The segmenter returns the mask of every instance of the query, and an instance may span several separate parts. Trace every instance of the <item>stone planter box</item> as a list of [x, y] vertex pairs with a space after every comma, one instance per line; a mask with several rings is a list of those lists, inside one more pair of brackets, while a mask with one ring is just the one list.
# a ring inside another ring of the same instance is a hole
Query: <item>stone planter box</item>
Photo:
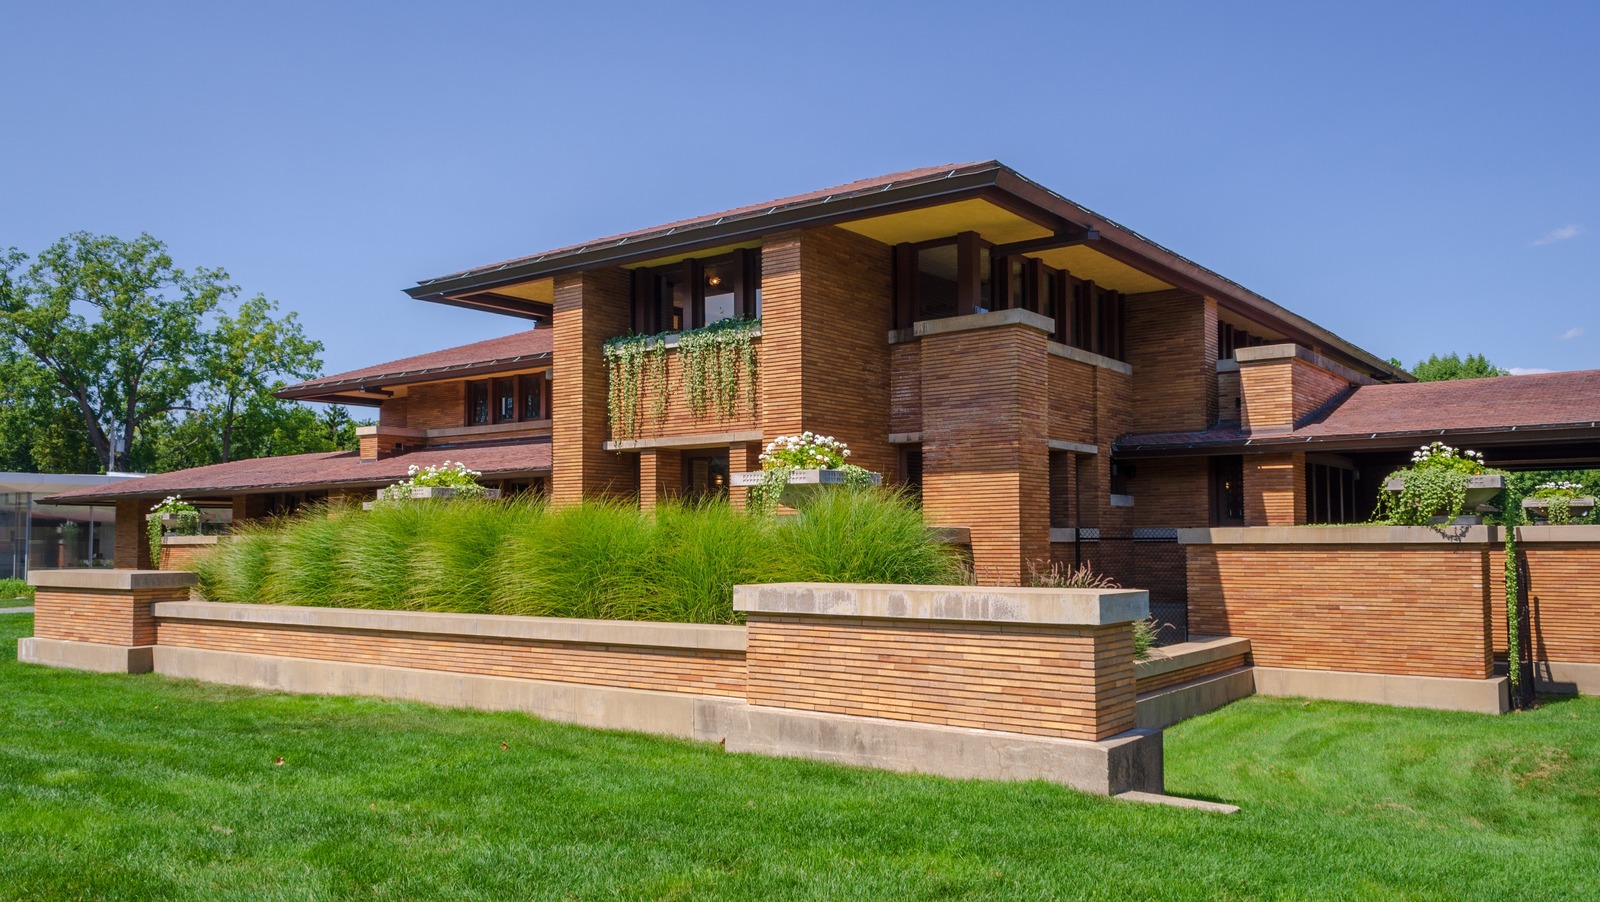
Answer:
[[[1545, 498], [1524, 498], [1521, 506], [1537, 520], [1542, 522], [1548, 519], [1549, 499]], [[1596, 502], [1595, 496], [1582, 496], [1570, 499], [1570, 512], [1573, 518], [1581, 517], [1593, 512]]]
[[[1458, 518], [1435, 517], [1430, 522], [1440, 525], [1479, 525], [1483, 520], [1474, 512], [1481, 505], [1491, 500], [1505, 488], [1505, 476], [1496, 474], [1469, 477], [1465, 497], [1465, 508], [1469, 513]], [[1403, 490], [1404, 478], [1390, 478], [1385, 483], [1385, 490], [1396, 492]]]
[[[826, 491], [847, 485], [847, 476], [845, 471], [837, 469], [797, 469], [790, 472], [788, 482], [780, 496], [780, 504], [797, 509]], [[732, 473], [731, 486], [747, 488], [762, 485], [764, 477], [764, 471]], [[881, 485], [882, 479], [881, 474], [871, 473], [871, 479], [874, 486]]]
[[[396, 500], [452, 500], [457, 498], [459, 490], [454, 487], [413, 487], [410, 491], [409, 497]], [[480, 497], [483, 500], [499, 500], [502, 496], [502, 491], [498, 489], [485, 489]], [[362, 506], [364, 510], [371, 510], [376, 502], [365, 502]]]

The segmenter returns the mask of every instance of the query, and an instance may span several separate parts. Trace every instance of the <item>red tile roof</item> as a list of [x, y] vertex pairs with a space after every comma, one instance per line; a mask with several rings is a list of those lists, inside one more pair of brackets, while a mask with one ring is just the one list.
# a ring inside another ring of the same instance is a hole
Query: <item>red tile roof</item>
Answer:
[[945, 177], [976, 167], [994, 167], [999, 165], [997, 161], [986, 161], [917, 168], [854, 181], [840, 185], [731, 209], [724, 211], [617, 234], [577, 244], [530, 254], [493, 264], [475, 267], [424, 281], [420, 284], [488, 272], [542, 258], [551, 257], [659, 233], [667, 233], [695, 226], [710, 224], [722, 220], [769, 212], [776, 209], [884, 189], [890, 186]]
[[415, 451], [380, 460], [363, 460], [354, 452], [317, 453], [236, 461], [126, 480], [115, 484], [89, 487], [57, 495], [47, 500], [79, 503], [137, 496], [180, 494], [187, 496], [226, 495], [283, 489], [301, 490], [388, 485], [406, 477], [411, 464], [423, 467], [458, 461], [488, 477], [501, 478], [514, 474], [548, 472], [551, 459], [549, 442], [522, 442]]
[[1544, 427], [1600, 423], [1600, 369], [1546, 374], [1432, 382], [1369, 385], [1359, 387], [1320, 422], [1297, 429], [1296, 435], [1356, 435], [1377, 433], [1523, 427]]
[[1190, 447], [1263, 446], [1329, 441], [1369, 440], [1376, 446], [1393, 446], [1398, 439], [1410, 440], [1456, 433], [1513, 433], [1521, 442], [1538, 443], [1540, 432], [1558, 429], [1600, 429], [1600, 370], [1433, 382], [1360, 385], [1317, 421], [1301, 425], [1290, 433], [1250, 435], [1233, 426], [1195, 432], [1130, 435], [1117, 440], [1119, 449], [1149, 451]]
[[277, 393], [282, 398], [306, 398], [343, 391], [354, 392], [362, 385], [380, 386], [435, 379], [460, 371], [489, 372], [498, 368], [511, 369], [535, 362], [532, 358], [550, 354], [552, 349], [552, 331], [546, 327], [401, 359], [316, 379], [286, 387]]

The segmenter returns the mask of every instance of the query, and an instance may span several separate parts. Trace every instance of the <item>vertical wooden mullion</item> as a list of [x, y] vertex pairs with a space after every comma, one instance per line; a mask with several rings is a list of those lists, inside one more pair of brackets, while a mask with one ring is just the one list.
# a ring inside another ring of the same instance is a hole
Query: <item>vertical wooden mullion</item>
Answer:
[[981, 295], [981, 239], [977, 232], [967, 231], [958, 234], [956, 243], [957, 251], [957, 315], [961, 316], [975, 314]]
[[1088, 319], [1085, 341], [1082, 347], [1094, 353], [1101, 353], [1100, 313], [1099, 292], [1092, 280], [1085, 280], [1083, 284], [1083, 298]]
[[915, 320], [916, 282], [916, 251], [910, 243], [901, 243], [894, 248], [894, 289], [895, 293], [894, 324], [895, 328], [905, 328], [911, 326]]

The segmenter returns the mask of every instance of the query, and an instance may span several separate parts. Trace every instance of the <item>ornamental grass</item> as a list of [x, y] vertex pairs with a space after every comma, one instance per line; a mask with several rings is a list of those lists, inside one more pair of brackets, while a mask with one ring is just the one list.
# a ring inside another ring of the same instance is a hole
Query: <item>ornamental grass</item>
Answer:
[[721, 501], [668, 503], [648, 514], [625, 502], [595, 502], [553, 509], [538, 501], [417, 501], [379, 505], [367, 512], [351, 506], [314, 507], [288, 518], [242, 527], [229, 542], [195, 564], [204, 596], [225, 602], [704, 623], [735, 623], [731, 590], [739, 584], [797, 581], [922, 584], [958, 583], [964, 579], [958, 555], [930, 535], [918, 507], [894, 492], [873, 490], [830, 492], [791, 517], [750, 516]]

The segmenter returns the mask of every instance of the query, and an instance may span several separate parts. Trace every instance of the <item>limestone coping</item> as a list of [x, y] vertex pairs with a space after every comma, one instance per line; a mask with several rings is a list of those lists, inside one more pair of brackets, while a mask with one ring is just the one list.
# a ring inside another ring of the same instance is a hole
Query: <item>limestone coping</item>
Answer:
[[[1473, 545], [1496, 544], [1505, 541], [1504, 528], [1496, 526], [1299, 526], [1177, 529], [1178, 543], [1186, 545], [1435, 545]], [[1600, 525], [1564, 525], [1560, 526], [1521, 526], [1517, 528], [1517, 541], [1526, 544], [1600, 544]]]
[[705, 651], [745, 651], [747, 633], [743, 626], [468, 614], [220, 603], [204, 601], [175, 601], [155, 604], [156, 618], [297, 626], [328, 629], [418, 633], [485, 638], [653, 647]]
[[164, 536], [162, 540], [163, 546], [205, 546], [218, 544], [223, 537], [218, 535], [196, 535], [192, 536]]
[[197, 585], [197, 575], [189, 572], [150, 570], [124, 570], [100, 568], [83, 568], [81, 569], [31, 570], [28, 576], [28, 583], [37, 588], [49, 588], [112, 591], [132, 591], [142, 589], [188, 588]]
[[1149, 658], [1135, 663], [1136, 678], [1145, 679], [1239, 655], [1247, 655], [1251, 652], [1250, 639], [1241, 637], [1192, 637], [1189, 641], [1151, 649]]
[[1235, 349], [1235, 361], [1242, 365], [1297, 359], [1328, 372], [1354, 384], [1373, 384], [1375, 380], [1335, 362], [1310, 349], [1295, 343], [1275, 344]]
[[758, 429], [699, 434], [605, 441], [602, 445], [603, 450], [617, 452], [638, 451], [656, 449], [687, 449], [726, 446], [739, 443], [762, 442], [762, 432]]
[[762, 614], [904, 619], [1085, 626], [1103, 626], [1143, 619], [1149, 615], [1149, 596], [1146, 590], [1110, 589], [1067, 589], [1008, 587], [883, 585], [865, 584], [787, 583], [735, 586], [734, 610]]

